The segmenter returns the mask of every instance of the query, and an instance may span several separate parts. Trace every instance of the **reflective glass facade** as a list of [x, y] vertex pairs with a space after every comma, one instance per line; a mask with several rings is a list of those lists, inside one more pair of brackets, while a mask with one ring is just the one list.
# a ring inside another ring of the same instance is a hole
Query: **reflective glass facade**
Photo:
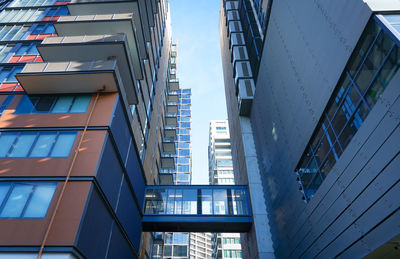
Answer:
[[191, 154], [191, 89], [180, 89], [178, 92], [178, 109], [177, 118], [178, 126], [176, 130], [177, 134], [177, 138], [176, 147], [177, 153], [175, 163], [176, 163], [175, 172], [172, 171], [174, 179], [174, 183], [178, 185], [185, 185], [191, 183], [191, 163], [192, 159]]
[[341, 77], [313, 135], [298, 165], [296, 172], [299, 177], [299, 182], [304, 193], [304, 198], [307, 202], [314, 194], [343, 152], [363, 123], [394, 75], [400, 67], [400, 55], [399, 42], [386, 26], [382, 22], [395, 20], [399, 16], [381, 16], [381, 20], [375, 16], [368, 24], [347, 65]]

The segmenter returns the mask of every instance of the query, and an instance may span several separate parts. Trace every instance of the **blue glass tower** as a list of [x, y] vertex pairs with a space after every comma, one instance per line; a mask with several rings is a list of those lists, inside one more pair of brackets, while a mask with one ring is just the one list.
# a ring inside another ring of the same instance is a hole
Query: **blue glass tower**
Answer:
[[179, 100], [177, 121], [178, 119], [177, 137], [178, 141], [176, 143], [177, 154], [176, 159], [176, 167], [173, 178], [174, 178], [174, 184], [179, 185], [185, 185], [191, 183], [191, 160], [192, 162], [191, 153], [191, 89], [180, 89], [178, 92]]
[[[178, 103], [177, 122], [178, 122], [176, 131], [177, 135], [175, 163], [175, 168], [170, 171], [173, 175], [173, 181], [175, 185], [189, 185], [191, 182], [191, 160], [192, 162], [191, 151], [191, 89], [178, 89]], [[173, 233], [169, 232], [164, 234], [164, 239], [163, 258], [166, 259], [188, 258], [189, 254], [189, 233]]]

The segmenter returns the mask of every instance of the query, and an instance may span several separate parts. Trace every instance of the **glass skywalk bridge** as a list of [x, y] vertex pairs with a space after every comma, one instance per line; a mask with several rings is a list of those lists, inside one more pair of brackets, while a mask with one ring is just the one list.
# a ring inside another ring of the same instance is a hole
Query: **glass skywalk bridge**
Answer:
[[143, 231], [148, 232], [232, 232], [245, 232], [249, 231], [252, 223], [252, 219], [247, 186], [213, 185], [168, 185], [166, 186], [147, 186], [146, 191], [144, 209], [144, 214], [142, 221]]

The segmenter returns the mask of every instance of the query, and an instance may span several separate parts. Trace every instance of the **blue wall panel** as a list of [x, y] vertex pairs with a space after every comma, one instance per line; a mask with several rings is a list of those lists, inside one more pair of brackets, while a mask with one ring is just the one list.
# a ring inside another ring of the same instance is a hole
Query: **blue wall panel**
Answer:
[[107, 254], [107, 258], [113, 259], [124, 258], [138, 258], [135, 253], [131, 250], [131, 248], [119, 229], [114, 223], [114, 225], [112, 230], [112, 234], [110, 242], [109, 249]]
[[126, 168], [128, 175], [130, 181], [133, 186], [134, 191], [137, 198], [140, 206], [142, 206], [144, 201], [144, 191], [146, 183], [145, 182], [139, 160], [134, 147], [132, 143], [129, 151], [128, 158], [126, 165]]
[[129, 141], [132, 137], [129, 128], [130, 126], [124, 114], [122, 105], [118, 97], [118, 102], [116, 107], [114, 111], [113, 118], [111, 124], [111, 131], [113, 135], [113, 137], [117, 145], [119, 153], [120, 153], [122, 159], [125, 160], [128, 151], [129, 145]]
[[92, 185], [88, 200], [87, 208], [82, 220], [77, 239], [77, 246], [78, 250], [82, 252], [88, 259], [92, 259], [105, 258], [107, 247], [111, 229], [112, 223], [112, 218], [105, 206], [99, 194]]
[[99, 184], [102, 190], [105, 194], [109, 202], [114, 209], [116, 205], [121, 182], [121, 179], [123, 175], [123, 170], [117, 157], [116, 151], [111, 143], [111, 140], [107, 137], [100, 163], [97, 173], [96, 177]]
[[122, 185], [121, 193], [117, 212], [117, 216], [127, 234], [131, 240], [137, 250], [139, 249], [141, 232], [141, 218], [130, 191], [125, 180]]

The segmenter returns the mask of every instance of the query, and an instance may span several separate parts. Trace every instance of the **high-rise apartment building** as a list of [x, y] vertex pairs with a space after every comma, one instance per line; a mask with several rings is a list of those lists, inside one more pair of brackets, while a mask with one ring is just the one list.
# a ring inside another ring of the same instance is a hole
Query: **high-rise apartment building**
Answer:
[[176, 138], [176, 132], [171, 127], [177, 124], [177, 117], [171, 116], [167, 108], [168, 88], [179, 88], [171, 73], [175, 52], [171, 47], [168, 3], [163, 0], [115, 1], [74, 0], [70, 1], [46, 0], [15, 0], [1, 2], [0, 25], [0, 242], [0, 258], [17, 258], [23, 254], [27, 259], [43, 255], [47, 258], [145, 258], [150, 255], [154, 235], [142, 232], [141, 222], [145, 186], [169, 181], [161, 171], [170, 167], [169, 146]]
[[246, 0], [231, 1], [223, 0], [221, 4], [220, 23], [221, 50], [236, 183], [248, 185], [253, 215], [253, 227], [243, 240], [243, 258], [352, 258], [360, 258], [368, 255], [372, 258], [398, 257], [400, 206], [399, 162], [400, 122], [399, 54], [400, 40], [399, 26], [400, 16], [400, 5], [397, 1], [367, 0], [346, 1]]
[[[209, 128], [209, 144], [208, 148], [209, 170], [209, 185], [225, 185], [234, 184], [234, 176], [233, 171], [230, 140], [229, 129], [229, 125], [227, 120], [211, 120]], [[213, 258], [217, 259], [234, 258], [242, 258], [240, 239], [240, 233], [213, 233], [212, 246], [213, 244]]]
[[212, 258], [212, 233], [204, 232], [191, 232], [190, 235], [190, 259], [207, 259]]
[[231, 142], [229, 132], [229, 125], [227, 120], [210, 120], [209, 133], [208, 160], [209, 172], [209, 184], [213, 185], [234, 184], [234, 179], [232, 159], [231, 150]]
[[[171, 169], [164, 169], [163, 173], [171, 174], [173, 178], [173, 185], [189, 185], [191, 182], [191, 163], [192, 159], [191, 146], [191, 89], [180, 89], [177, 91], [170, 91], [167, 104], [167, 109], [176, 109], [177, 125], [176, 130], [177, 138], [175, 145], [176, 152], [172, 156], [175, 160], [175, 166]], [[189, 239], [190, 233], [184, 232], [168, 232], [164, 234], [163, 254], [162, 259], [181, 259], [189, 257]], [[176, 75], [176, 65], [173, 69]]]

